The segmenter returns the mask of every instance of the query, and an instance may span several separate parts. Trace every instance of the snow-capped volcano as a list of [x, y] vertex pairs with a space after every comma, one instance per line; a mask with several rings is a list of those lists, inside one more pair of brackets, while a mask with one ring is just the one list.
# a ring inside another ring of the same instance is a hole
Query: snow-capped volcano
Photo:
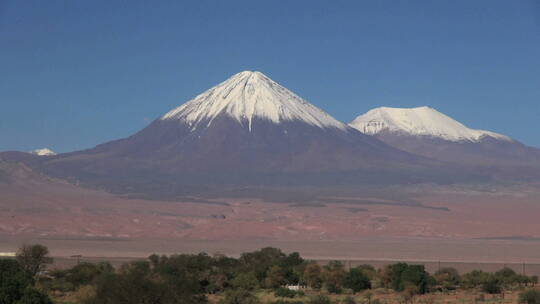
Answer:
[[163, 196], [169, 196], [182, 191], [187, 187], [218, 185], [244, 186], [249, 185], [318, 185], [371, 182], [388, 183], [392, 181], [405, 182], [423, 180], [441, 167], [432, 168], [433, 161], [396, 149], [371, 136], [362, 133], [336, 119], [259, 72], [246, 71], [237, 74], [164, 115], [132, 136], [100, 145], [92, 149], [33, 160], [39, 169], [52, 176], [75, 179], [80, 182], [120, 192], [134, 192]]
[[350, 126], [365, 134], [369, 134], [394, 147], [411, 153], [444, 161], [449, 161], [474, 165], [505, 166], [510, 164], [523, 166], [525, 165], [540, 164], [540, 150], [526, 146], [507, 136], [488, 131], [472, 129], [444, 114], [430, 107], [407, 108], [396, 108], [382, 107], [371, 110], [365, 114], [361, 115], [351, 122]]
[[195, 129], [201, 124], [211, 125], [213, 120], [221, 114], [226, 114], [242, 124], [247, 121], [247, 125], [250, 131], [255, 118], [277, 123], [288, 121], [299, 121], [322, 128], [330, 127], [345, 130], [346, 125], [338, 121], [326, 113], [269, 78], [260, 72], [245, 71], [236, 74], [227, 80], [199, 95], [192, 100], [169, 112], [163, 116], [160, 120], [183, 120]]
[[30, 152], [31, 153], [40, 156], [53, 156], [57, 154], [53, 151], [47, 148], [43, 148], [41, 149], [37, 149]]
[[366, 134], [373, 135], [383, 132], [432, 137], [455, 142], [466, 141], [477, 142], [487, 137], [489, 137], [499, 140], [512, 141], [512, 139], [503, 135], [488, 131], [472, 129], [444, 114], [432, 108], [424, 106], [415, 108], [398, 108], [382, 107], [370, 110], [369, 112], [359, 116], [350, 123], [350, 126]]

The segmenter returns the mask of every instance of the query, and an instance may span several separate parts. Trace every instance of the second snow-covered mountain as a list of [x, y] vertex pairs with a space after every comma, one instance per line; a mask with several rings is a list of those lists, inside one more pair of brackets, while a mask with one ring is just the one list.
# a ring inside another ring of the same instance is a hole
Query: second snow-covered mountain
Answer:
[[489, 131], [479, 130], [469, 128], [457, 121], [442, 113], [430, 107], [425, 106], [414, 108], [398, 108], [382, 107], [374, 109], [358, 117], [350, 123], [351, 126], [366, 134], [377, 135], [384, 133], [389, 133], [413, 136], [436, 138], [449, 141], [458, 142], [468, 141], [473, 142], [478, 142], [489, 137], [497, 140], [508, 141], [512, 141], [509, 137]]
[[507, 136], [488, 131], [473, 129], [430, 107], [406, 108], [397, 108], [381, 107], [369, 111], [353, 120], [349, 125], [365, 134], [372, 135], [390, 145], [408, 152], [440, 160], [479, 165], [491, 165], [503, 166], [519, 164], [526, 165], [532, 165], [540, 162], [540, 150], [526, 146]]

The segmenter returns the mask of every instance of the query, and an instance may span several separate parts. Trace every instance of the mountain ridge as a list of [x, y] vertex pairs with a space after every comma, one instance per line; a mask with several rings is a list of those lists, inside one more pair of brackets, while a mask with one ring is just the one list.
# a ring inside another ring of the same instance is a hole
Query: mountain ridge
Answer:
[[450, 117], [430, 107], [425, 106], [413, 108], [401, 108], [381, 107], [373, 109], [355, 118], [349, 125], [363, 133], [371, 135], [375, 135], [382, 132], [397, 133], [401, 133], [416, 136], [427, 136], [456, 142], [463, 141], [479, 142], [486, 137], [491, 137], [499, 140], [512, 141], [510, 137], [490, 131], [471, 129]]
[[349, 125], [366, 134], [371, 135], [384, 142], [396, 148], [414, 154], [442, 161], [485, 167], [495, 171], [508, 173], [514, 176], [519, 175], [530, 177], [538, 177], [540, 164], [540, 149], [529, 147], [507, 136], [489, 131], [472, 129], [444, 114], [430, 107], [402, 108], [379, 107], [371, 110], [353, 120]]
[[[99, 145], [95, 148], [45, 157], [40, 157], [17, 153], [3, 153], [10, 159], [26, 163], [38, 172], [84, 185], [105, 189], [117, 193], [144, 193], [151, 196], [185, 194], [188, 189], [198, 189], [216, 186], [237, 188], [245, 186], [256, 187], [271, 185], [286, 186], [312, 186], [376, 184], [456, 181], [463, 174], [438, 162], [394, 148], [372, 136], [366, 135], [341, 122], [275, 82], [261, 73], [248, 71], [239, 73], [162, 116], [131, 136]], [[475, 174], [466, 175], [464, 179], [477, 178]]]
[[[8, 160], [22, 162], [37, 172], [85, 186], [137, 197], [171, 199], [195, 193], [228, 191], [246, 193], [253, 193], [269, 187], [282, 187], [299, 189], [316, 188], [327, 189], [335, 194], [343, 189], [390, 185], [476, 183], [488, 183], [498, 179], [521, 177], [528, 179], [540, 176], [536, 170], [526, 171], [522, 167], [499, 170], [493, 166], [471, 166], [471, 162], [460, 163], [459, 160], [442, 158], [439, 149], [426, 154], [416, 150], [416, 144], [407, 137], [397, 136], [397, 141], [404, 140], [414, 143], [411, 151], [384, 136], [384, 132], [371, 136], [339, 121], [259, 72], [245, 71], [237, 74], [168, 112], [131, 136], [101, 144], [91, 149], [44, 157], [18, 152], [3, 152], [0, 156]], [[503, 142], [505, 151], [515, 154], [514, 142], [506, 140], [493, 142], [482, 140], [486, 152]], [[437, 142], [437, 148], [449, 147], [450, 154], [462, 155], [451, 150], [463, 151], [463, 142], [451, 142], [447, 147]], [[476, 151], [478, 146], [472, 141], [465, 141], [468, 145], [465, 150], [472, 148], [475, 156], [481, 160], [484, 156]], [[425, 146], [431, 149], [434, 145], [428, 142]], [[458, 128], [467, 128], [455, 121]]]

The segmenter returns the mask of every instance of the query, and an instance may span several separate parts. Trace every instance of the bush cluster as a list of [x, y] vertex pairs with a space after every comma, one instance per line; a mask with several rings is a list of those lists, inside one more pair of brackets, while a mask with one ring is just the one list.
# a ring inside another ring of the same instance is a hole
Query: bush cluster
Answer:
[[[405, 301], [410, 301], [415, 295], [438, 291], [445, 292], [457, 289], [477, 289], [485, 293], [496, 294], [508, 289], [521, 289], [537, 285], [538, 278], [519, 274], [506, 267], [492, 274], [477, 270], [461, 275], [454, 268], [443, 268], [431, 275], [425, 271], [424, 266], [404, 263], [395, 263], [378, 270], [366, 264], [348, 269], [339, 261], [332, 261], [323, 266], [313, 262], [302, 259], [298, 253], [286, 254], [275, 248], [267, 248], [242, 254], [238, 259], [219, 255], [211, 256], [207, 254], [151, 255], [148, 259], [126, 263], [115, 269], [108, 263], [81, 263], [69, 269], [44, 271], [44, 265], [49, 262], [46, 249], [42, 246], [37, 249], [26, 247], [16, 259], [0, 259], [0, 304], [52, 304], [48, 294], [76, 294], [79, 304], [131, 303], [135, 304], [206, 303], [209, 295], [218, 294], [222, 304], [255, 304], [259, 302], [255, 294], [262, 289], [273, 291], [278, 303], [299, 303], [323, 304], [330, 303], [330, 299], [323, 295], [313, 296], [306, 301], [305, 292], [287, 289], [285, 285], [295, 285], [317, 291], [322, 290], [333, 294], [345, 293], [349, 295], [362, 292], [367, 303], [376, 303], [368, 289], [375, 288], [385, 288], [400, 292]], [[520, 303], [540, 303], [540, 293], [532, 289], [520, 294]], [[351, 304], [355, 302], [352, 297], [343, 297], [343, 303]]]
[[35, 287], [35, 281], [32, 274], [24, 269], [16, 260], [0, 259], [0, 304], [52, 304], [51, 299], [43, 292]]

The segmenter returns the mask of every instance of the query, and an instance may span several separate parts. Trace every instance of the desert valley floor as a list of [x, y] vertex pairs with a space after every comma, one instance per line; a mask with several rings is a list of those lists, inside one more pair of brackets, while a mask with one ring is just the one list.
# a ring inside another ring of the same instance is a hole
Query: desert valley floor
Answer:
[[328, 203], [269, 202], [258, 199], [189, 199], [185, 201], [156, 201], [124, 198], [100, 191], [86, 189], [62, 182], [25, 176], [25, 182], [0, 186], [2, 201], [0, 212], [0, 251], [14, 251], [23, 242], [39, 242], [48, 245], [56, 256], [79, 254], [86, 256], [131, 257], [144, 257], [152, 253], [193, 252], [223, 253], [234, 255], [249, 250], [273, 245], [287, 251], [299, 251], [303, 256], [320, 259], [332, 258], [347, 259], [381, 259], [540, 263], [540, 204], [537, 200], [536, 187], [467, 190], [448, 187], [418, 186], [403, 195], [404, 201], [371, 197], [328, 198]]

